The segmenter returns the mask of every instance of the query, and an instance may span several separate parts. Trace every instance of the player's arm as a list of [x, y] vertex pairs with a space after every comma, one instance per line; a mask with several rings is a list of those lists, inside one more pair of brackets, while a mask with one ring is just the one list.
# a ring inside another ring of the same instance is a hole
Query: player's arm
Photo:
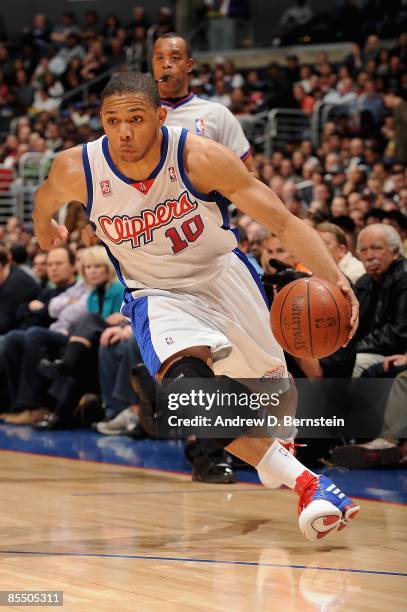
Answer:
[[238, 208], [256, 220], [278, 236], [287, 249], [291, 252], [309, 269], [316, 275], [340, 286], [352, 299], [352, 321], [353, 333], [357, 329], [358, 303], [347, 281], [340, 271], [318, 233], [312, 228], [290, 213], [271, 189], [250, 175], [242, 163], [228, 149], [212, 141], [199, 142], [195, 136], [189, 135], [186, 153], [186, 167], [192, 184], [201, 192], [208, 193], [213, 190], [218, 191], [235, 203]]
[[243, 160], [242, 160], [244, 164], [247, 169], [251, 174], [253, 176], [256, 178], [259, 178], [259, 174], [253, 158], [252, 155], [248, 155], [250, 156], [248, 157]]
[[57, 246], [66, 240], [68, 232], [64, 226], [58, 224], [53, 218], [56, 212], [67, 202], [74, 200], [84, 203], [87, 199], [86, 185], [82, 161], [82, 154], [80, 148], [77, 147], [61, 152], [53, 161], [48, 178], [39, 188], [35, 194], [33, 216], [35, 232], [40, 247], [45, 250]]

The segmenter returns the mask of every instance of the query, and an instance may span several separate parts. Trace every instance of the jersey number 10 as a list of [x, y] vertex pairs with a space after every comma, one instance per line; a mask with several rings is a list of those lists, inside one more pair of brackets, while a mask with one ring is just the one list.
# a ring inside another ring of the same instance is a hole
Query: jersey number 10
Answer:
[[183, 222], [180, 228], [186, 239], [182, 238], [178, 230], [174, 227], [167, 229], [164, 235], [171, 240], [173, 253], [178, 253], [187, 247], [189, 243], [194, 242], [203, 233], [204, 225], [201, 217], [199, 214]]

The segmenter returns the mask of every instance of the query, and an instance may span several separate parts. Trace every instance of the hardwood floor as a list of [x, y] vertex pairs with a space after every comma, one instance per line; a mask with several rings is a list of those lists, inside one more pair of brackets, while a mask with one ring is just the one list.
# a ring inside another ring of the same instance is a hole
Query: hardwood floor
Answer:
[[143, 469], [2, 451], [0, 455], [1, 498], [0, 590], [64, 590], [64, 611], [135, 610], [168, 612], [207, 611], [232, 611], [395, 610], [405, 609], [407, 576], [407, 523], [405, 506], [364, 500], [359, 517], [351, 526], [317, 545], [307, 542], [298, 530], [295, 495], [287, 490], [269, 491], [251, 484], [220, 486], [191, 483], [188, 476]]

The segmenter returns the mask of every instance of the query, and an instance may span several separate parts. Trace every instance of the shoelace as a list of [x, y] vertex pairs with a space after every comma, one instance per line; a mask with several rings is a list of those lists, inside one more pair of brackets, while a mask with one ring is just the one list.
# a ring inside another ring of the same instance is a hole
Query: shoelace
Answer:
[[296, 448], [301, 447], [307, 447], [307, 444], [300, 444], [291, 442], [287, 442], [281, 441], [281, 445], [292, 454], [293, 454], [295, 457], [297, 453]]
[[300, 514], [305, 507], [309, 504], [313, 495], [318, 487], [319, 483], [318, 477], [305, 470], [297, 479], [295, 489], [299, 495], [298, 506], [298, 514]]

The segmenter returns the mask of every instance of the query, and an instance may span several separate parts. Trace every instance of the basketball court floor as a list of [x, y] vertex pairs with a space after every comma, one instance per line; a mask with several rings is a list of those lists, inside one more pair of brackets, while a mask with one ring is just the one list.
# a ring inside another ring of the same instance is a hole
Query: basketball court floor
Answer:
[[[268, 611], [405, 610], [407, 594], [407, 471], [352, 471], [333, 469], [326, 471], [348, 494], [359, 498], [362, 509], [357, 520], [345, 530], [316, 545], [305, 540], [298, 530], [295, 495], [286, 489], [271, 491], [259, 486], [255, 473], [241, 471], [236, 485], [206, 485], [191, 482], [180, 442], [134, 441], [126, 438], [104, 437], [89, 431], [38, 433], [29, 428], [0, 425], [1, 518], [0, 568], [0, 590], [64, 591], [64, 610], [73, 611], [224, 611], [243, 612]], [[27, 609], [16, 605], [10, 609]]]

